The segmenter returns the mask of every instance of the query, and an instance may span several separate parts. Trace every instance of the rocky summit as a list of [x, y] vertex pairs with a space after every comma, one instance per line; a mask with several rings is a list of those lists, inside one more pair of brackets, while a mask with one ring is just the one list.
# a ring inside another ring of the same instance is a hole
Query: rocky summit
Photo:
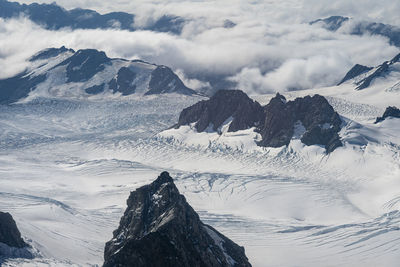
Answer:
[[12, 216], [8, 213], [0, 212], [0, 243], [6, 244], [6, 245], [10, 247], [21, 248], [26, 247], [27, 245], [23, 240], [15, 222]]
[[258, 142], [258, 146], [269, 147], [280, 147], [289, 144], [291, 140], [296, 134], [305, 145], [323, 145], [326, 149], [327, 153], [334, 151], [337, 147], [342, 146], [338, 132], [340, 131], [342, 122], [338, 114], [323, 96], [317, 95], [298, 98], [293, 101], [286, 101], [285, 97], [278, 93], [267, 105], [263, 107], [257, 102], [249, 98], [244, 92], [237, 90], [221, 90], [208, 100], [201, 101], [192, 106], [185, 109], [181, 112], [178, 122], [175, 126], [175, 128], [185, 125], [194, 125], [197, 132], [214, 131], [220, 131], [222, 126], [229, 124], [228, 131], [233, 132], [254, 127], [256, 131], [260, 133], [262, 140]]
[[175, 126], [175, 128], [179, 128], [180, 126], [195, 123], [195, 127], [199, 133], [207, 130], [207, 129], [217, 131], [226, 123], [230, 123], [228, 131], [232, 132], [247, 129], [253, 127], [263, 119], [263, 109], [259, 103], [251, 99], [243, 92], [239, 90], [221, 90], [208, 100], [201, 101], [192, 106], [185, 109], [180, 114], [178, 122]]
[[168, 172], [163, 172], [153, 183], [144, 186], [131, 193], [127, 201], [127, 208], [121, 220], [118, 228], [113, 234], [113, 239], [106, 244], [104, 255], [105, 260], [104, 267], [127, 266], [158, 266], [162, 267], [183, 266], [193, 267], [200, 266], [251, 266], [244, 252], [244, 248], [239, 246], [221, 234], [212, 227], [202, 223], [198, 215], [187, 202], [184, 196], [180, 194]]
[[379, 117], [377, 118], [375, 123], [378, 123], [383, 121], [387, 118], [389, 117], [400, 118], [400, 111], [397, 107], [393, 106], [388, 106], [390, 107], [387, 107], [382, 117]]

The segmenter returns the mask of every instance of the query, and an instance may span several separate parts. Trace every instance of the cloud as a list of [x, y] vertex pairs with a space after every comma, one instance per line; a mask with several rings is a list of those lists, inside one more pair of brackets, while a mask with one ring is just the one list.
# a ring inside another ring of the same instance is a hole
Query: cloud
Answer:
[[[233, 0], [229, 1], [159, 1], [113, 1], [112, 8], [109, 1], [66, 1], [62, 0], [57, 2], [69, 8], [78, 6], [96, 9], [102, 12], [120, 10], [140, 14], [143, 23], [166, 12], [184, 16], [190, 19], [180, 36], [146, 31], [128, 32], [115, 29], [105, 30], [77, 30], [63, 29], [59, 31], [49, 31], [43, 29], [24, 18], [8, 20], [0, 20], [0, 78], [8, 77], [24, 70], [31, 55], [47, 47], [59, 47], [63, 45], [74, 49], [93, 48], [105, 51], [108, 56], [143, 60], [172, 67], [186, 82], [188, 86], [199, 88], [208, 87], [210, 77], [219, 76], [238, 82], [239, 88], [251, 93], [257, 93], [317, 87], [336, 84], [355, 63], [373, 66], [393, 57], [400, 49], [389, 45], [385, 38], [373, 36], [352, 36], [342, 32], [329, 32], [316, 25], [310, 25], [302, 22], [329, 15], [334, 15], [341, 11], [349, 15], [353, 9], [354, 14], [360, 13], [351, 5], [344, 1], [337, 1], [325, 6], [314, 0], [258, 1]], [[374, 10], [372, 1], [366, 1], [370, 12], [365, 11], [364, 16], [379, 17], [392, 12], [383, 10], [378, 4]], [[238, 25], [228, 30], [222, 26], [226, 18], [231, 20]]]

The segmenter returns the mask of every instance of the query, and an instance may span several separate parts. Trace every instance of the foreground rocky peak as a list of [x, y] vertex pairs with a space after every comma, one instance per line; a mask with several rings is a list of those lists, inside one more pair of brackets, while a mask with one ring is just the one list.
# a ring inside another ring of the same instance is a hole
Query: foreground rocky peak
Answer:
[[7, 246], [17, 248], [22, 248], [27, 246], [27, 245], [23, 240], [15, 222], [12, 216], [8, 213], [0, 212], [0, 243], [6, 244]]
[[235, 131], [247, 129], [254, 127], [261, 136], [262, 140], [258, 142], [258, 146], [271, 147], [280, 147], [289, 144], [291, 140], [294, 136], [300, 139], [306, 145], [323, 145], [328, 153], [343, 145], [338, 134], [341, 128], [341, 120], [338, 114], [323, 96], [317, 95], [298, 98], [293, 101], [286, 101], [286, 98], [279, 93], [270, 100], [269, 104], [263, 107], [258, 103], [249, 98], [244, 92], [237, 90], [223, 90], [218, 92], [208, 100], [205, 100], [183, 110], [180, 115], [178, 123], [175, 127], [179, 128], [180, 126], [193, 124], [198, 132], [210, 131], [211, 130], [220, 132], [220, 127], [226, 124], [229, 125], [228, 131]]
[[243, 249], [211, 227], [201, 222], [198, 215], [179, 192], [168, 172], [163, 172], [153, 183], [144, 186], [131, 193], [127, 201], [128, 206], [121, 220], [118, 228], [113, 234], [113, 239], [106, 244], [104, 256], [105, 260], [104, 266], [205, 266], [251, 266], [245, 254]]

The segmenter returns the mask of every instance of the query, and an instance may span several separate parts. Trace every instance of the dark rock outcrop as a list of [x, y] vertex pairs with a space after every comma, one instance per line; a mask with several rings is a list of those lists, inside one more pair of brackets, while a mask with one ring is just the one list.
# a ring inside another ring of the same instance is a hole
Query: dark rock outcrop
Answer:
[[149, 83], [149, 90], [146, 95], [158, 94], [169, 93], [174, 92], [187, 95], [191, 95], [196, 93], [194, 90], [187, 88], [175, 73], [169, 68], [165, 66], [157, 66], [157, 68], [151, 72], [151, 79]]
[[180, 194], [168, 172], [164, 172], [152, 183], [142, 187], [131, 193], [127, 201], [128, 206], [121, 220], [118, 228], [113, 234], [113, 239], [106, 244], [104, 255], [105, 260], [104, 267], [127, 266], [140, 266], [166, 267], [181, 266], [185, 267], [206, 266], [251, 266], [242, 248], [218, 232], [213, 228], [201, 222], [198, 215], [186, 201], [185, 197]]
[[346, 82], [347, 81], [352, 79], [358, 76], [371, 70], [372, 68], [373, 67], [369, 67], [358, 64], [357, 64], [351, 69], [350, 69], [340, 83], [337, 84], [340, 85]]
[[55, 67], [67, 65], [67, 82], [83, 82], [88, 80], [94, 76], [97, 73], [105, 69], [105, 64], [111, 64], [111, 59], [107, 57], [104, 52], [93, 49], [82, 49], [84, 50], [79, 50], [70, 57]]
[[300, 98], [287, 102], [284, 96], [277, 94], [267, 105], [263, 107], [258, 103], [249, 98], [244, 92], [237, 90], [221, 90], [208, 100], [201, 101], [194, 105], [183, 110], [180, 115], [178, 122], [174, 127], [178, 128], [183, 125], [189, 125], [193, 123], [198, 132], [203, 132], [207, 130], [220, 131], [220, 127], [225, 123], [230, 123], [228, 131], [232, 132], [256, 127], [256, 131], [260, 133], [262, 140], [258, 142], [258, 146], [271, 147], [277, 147], [288, 145], [290, 141], [293, 137], [296, 125], [300, 123], [304, 130], [301, 134], [301, 141], [307, 145], [324, 145], [328, 154], [338, 147], [342, 145], [338, 133], [341, 128], [341, 120], [339, 116], [328, 102], [323, 96], [317, 95]]
[[6, 244], [6, 245], [10, 247], [21, 248], [26, 247], [27, 245], [23, 240], [15, 222], [11, 215], [8, 213], [0, 212], [0, 243]]
[[[356, 85], [356, 90], [361, 90], [369, 87], [375, 79], [384, 77], [388, 75], [393, 71], [397, 72], [397, 67], [392, 66], [400, 61], [400, 54], [399, 54], [389, 61], [386, 61], [382, 64], [376, 67], [374, 71], [367, 75], [362, 76], [353, 83]], [[353, 79], [363, 74], [364, 74], [373, 69], [372, 67], [368, 67], [356, 64], [346, 75], [338, 85], [340, 85], [345, 82]]]
[[382, 117], [378, 117], [375, 122], [376, 123], [382, 122], [383, 121], [388, 117], [400, 118], [400, 109], [394, 106], [391, 106], [387, 107]]
[[230, 119], [232, 120], [228, 130], [230, 132], [247, 129], [255, 126], [263, 119], [263, 111], [261, 105], [257, 102], [252, 100], [243, 92], [239, 90], [221, 90], [208, 100], [201, 101], [194, 105], [183, 110], [179, 117], [178, 124], [174, 126], [178, 128], [183, 125], [187, 125], [196, 122], [195, 126], [198, 132], [204, 132], [211, 124], [213, 131], [218, 131], [222, 125]]
[[338, 133], [341, 128], [341, 120], [339, 116], [325, 98], [319, 95], [309, 96], [298, 98], [293, 101], [286, 102], [286, 99], [278, 93], [277, 96], [271, 99], [270, 103], [264, 107], [265, 115], [265, 120], [260, 129], [260, 133], [262, 137], [262, 141], [258, 145], [270, 147], [279, 147], [284, 145], [288, 145], [293, 136], [296, 122], [300, 122], [304, 129], [304, 133], [302, 133], [301, 141], [306, 145], [324, 145], [328, 154], [338, 147], [342, 145]]
[[136, 89], [136, 85], [134, 84], [134, 80], [136, 76], [136, 73], [126, 67], [122, 67], [118, 72], [117, 77], [112, 79], [109, 84], [109, 88], [113, 90], [113, 92], [121, 92], [123, 96], [124, 95], [129, 95], [134, 93]]

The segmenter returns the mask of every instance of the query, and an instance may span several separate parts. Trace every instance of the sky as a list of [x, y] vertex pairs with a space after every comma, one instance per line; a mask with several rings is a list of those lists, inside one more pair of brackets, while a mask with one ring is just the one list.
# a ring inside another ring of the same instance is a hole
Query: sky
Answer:
[[[56, 3], [68, 9], [79, 7], [93, 9], [101, 13], [120, 11], [136, 14], [136, 25], [141, 26], [148, 24], [164, 14], [178, 15], [188, 19], [181, 35], [144, 31], [130, 32], [118, 30], [73, 30], [48, 31], [24, 18], [5, 20], [0, 19], [0, 78], [10, 77], [24, 70], [28, 64], [27, 59], [33, 54], [48, 47], [59, 47], [63, 45], [73, 49], [94, 48], [105, 51], [109, 57], [120, 57], [130, 59], [140, 59], [153, 63], [167, 65], [177, 72], [187, 85], [197, 89], [208, 85], [207, 76], [212, 75], [223, 75], [226, 79], [238, 82], [238, 88], [253, 94], [304, 89], [335, 85], [355, 63], [372, 66], [380, 64], [400, 52], [398, 48], [390, 46], [386, 38], [374, 36], [351, 36], [344, 31], [330, 32], [317, 25], [308, 25], [309, 21], [334, 15], [348, 16], [358, 20], [376, 21], [400, 26], [400, 3], [392, 0], [373, 1], [369, 0], [348, 1], [306, 0], [290, 0], [246, 1], [238, 0], [200, 1], [158, 0], [138, 1], [60, 0]], [[227, 18], [238, 25], [233, 28], [227, 29], [221, 26]], [[54, 1], [37, 1], [25, 0], [20, 2], [29, 3], [33, 2], [50, 3]]]

